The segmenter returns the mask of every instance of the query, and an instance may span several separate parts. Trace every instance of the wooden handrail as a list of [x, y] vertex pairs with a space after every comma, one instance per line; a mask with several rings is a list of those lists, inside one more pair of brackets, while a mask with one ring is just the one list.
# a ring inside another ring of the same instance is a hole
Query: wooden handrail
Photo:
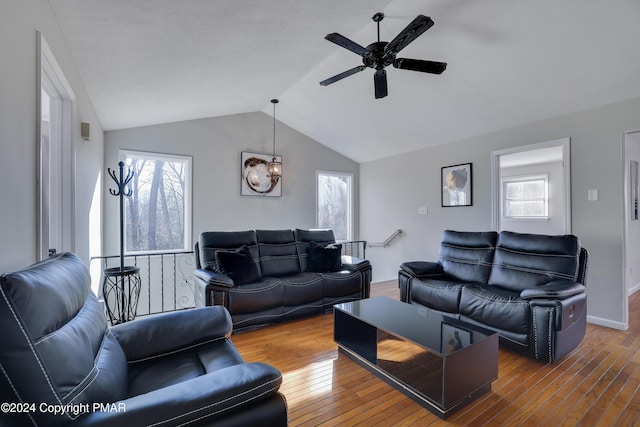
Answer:
[[371, 247], [385, 247], [389, 246], [391, 242], [403, 233], [403, 229], [398, 229], [390, 235], [384, 242], [378, 243], [369, 243], [368, 246]]

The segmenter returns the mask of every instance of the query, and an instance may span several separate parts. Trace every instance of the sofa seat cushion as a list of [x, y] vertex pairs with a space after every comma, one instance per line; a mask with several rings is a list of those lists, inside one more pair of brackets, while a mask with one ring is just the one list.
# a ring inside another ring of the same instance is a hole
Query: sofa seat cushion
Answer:
[[458, 313], [458, 309], [462, 287], [466, 285], [458, 281], [427, 278], [420, 279], [414, 278], [412, 283], [410, 296], [411, 302], [415, 302], [428, 307], [441, 311], [451, 313]]
[[328, 298], [347, 296], [362, 292], [364, 287], [363, 276], [359, 271], [339, 270], [341, 271], [320, 274], [324, 281], [324, 296]]
[[519, 298], [519, 293], [489, 285], [467, 285], [462, 289], [459, 309], [461, 315], [486, 325], [520, 334], [528, 334], [530, 330], [531, 309], [528, 302]]
[[172, 385], [177, 384], [226, 367], [244, 363], [241, 357], [228, 339], [220, 338], [207, 343], [199, 345], [177, 353], [171, 353], [129, 363], [129, 378], [128, 397], [135, 396]]
[[283, 282], [279, 278], [267, 277], [263, 277], [263, 281], [239, 286], [230, 289], [228, 295], [228, 306], [230, 314], [236, 314], [258, 312], [273, 308], [282, 306], [283, 294]]
[[282, 304], [286, 307], [306, 304], [311, 303], [322, 304], [324, 289], [323, 279], [321, 274], [308, 272], [280, 278], [283, 288], [283, 297]]

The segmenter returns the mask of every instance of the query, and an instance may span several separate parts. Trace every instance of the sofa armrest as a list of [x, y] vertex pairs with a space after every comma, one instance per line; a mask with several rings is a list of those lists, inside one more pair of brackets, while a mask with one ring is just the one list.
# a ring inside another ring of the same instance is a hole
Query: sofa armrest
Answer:
[[[114, 407], [112, 411], [108, 410], [92, 412], [79, 418], [73, 426], [112, 427], [154, 425], [170, 426], [189, 425], [200, 420], [223, 420], [227, 412], [248, 410], [259, 401], [277, 393], [282, 381], [281, 373], [277, 369], [265, 364], [256, 362], [230, 366], [189, 380], [113, 403], [108, 408]], [[256, 414], [258, 424], [260, 414]]]
[[201, 280], [208, 285], [212, 285], [231, 288], [234, 287], [234, 283], [232, 279], [228, 276], [222, 273], [216, 272], [210, 270], [202, 269], [197, 269], [194, 271], [194, 275], [196, 278]]
[[555, 280], [538, 287], [525, 289], [521, 291], [520, 296], [521, 298], [526, 300], [537, 299], [565, 299], [572, 296], [580, 294], [585, 292], [586, 288], [585, 286], [579, 283], [567, 280]]
[[368, 260], [356, 257], [343, 255], [341, 258], [341, 265], [344, 270], [353, 271], [359, 271], [370, 268], [370, 263]]
[[139, 318], [134, 321], [128, 322], [111, 327], [110, 331], [115, 337], [123, 349], [128, 361], [134, 361], [214, 340], [229, 337], [232, 331], [232, 323], [231, 318], [226, 308], [219, 306], [212, 306], [165, 313], [157, 315]]
[[417, 277], [428, 276], [437, 276], [445, 274], [443, 267], [440, 263], [433, 262], [419, 261], [415, 261], [413, 262], [406, 262], [401, 264], [400, 268], [411, 276]]

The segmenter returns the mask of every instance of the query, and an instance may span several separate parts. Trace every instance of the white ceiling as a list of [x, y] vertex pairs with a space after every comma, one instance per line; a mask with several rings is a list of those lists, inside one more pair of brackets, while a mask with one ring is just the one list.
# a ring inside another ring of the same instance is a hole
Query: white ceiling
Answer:
[[[104, 129], [109, 130], [256, 111], [272, 114], [271, 98], [280, 98], [276, 113], [278, 120], [360, 163], [466, 138], [640, 96], [640, 0], [518, 0], [271, 0], [49, 0]], [[389, 41], [420, 13], [431, 17], [436, 24], [397, 56], [447, 62], [448, 68], [441, 76], [388, 68], [389, 97], [377, 100], [373, 96], [373, 70], [369, 69], [324, 88], [318, 82], [362, 63], [360, 57], [323, 39], [327, 33], [337, 32], [365, 46], [376, 40], [376, 27], [371, 18], [377, 10], [386, 13], [381, 25], [381, 39]]]

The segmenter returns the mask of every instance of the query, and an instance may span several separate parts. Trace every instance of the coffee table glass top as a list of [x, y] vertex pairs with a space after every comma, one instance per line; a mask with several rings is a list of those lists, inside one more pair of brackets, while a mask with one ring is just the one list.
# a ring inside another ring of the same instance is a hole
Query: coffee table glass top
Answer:
[[448, 355], [468, 346], [486, 339], [495, 332], [449, 317], [437, 314], [421, 307], [401, 302], [387, 297], [382, 296], [345, 303], [337, 304], [333, 308], [350, 314], [350, 315], [389, 333], [401, 336], [405, 339], [436, 353], [443, 355]]

